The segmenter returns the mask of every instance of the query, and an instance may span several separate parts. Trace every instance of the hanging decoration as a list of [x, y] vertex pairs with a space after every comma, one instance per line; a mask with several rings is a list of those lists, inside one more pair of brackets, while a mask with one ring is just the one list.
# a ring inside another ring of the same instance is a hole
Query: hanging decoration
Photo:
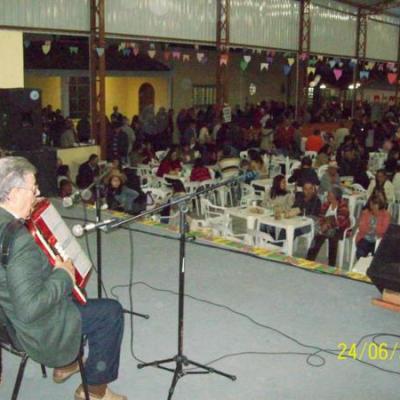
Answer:
[[249, 64], [252, 58], [250, 55], [244, 55], [243, 58], [246, 63]]
[[204, 56], [204, 53], [197, 53], [196, 56], [198, 62], [201, 63], [204, 58], [205, 54]]
[[342, 69], [337, 68], [336, 67], [333, 71], [335, 77], [337, 81], [342, 77], [343, 71]]
[[324, 56], [320, 55], [317, 55], [317, 60], [319, 61], [323, 61], [324, 60]]
[[295, 58], [291, 57], [290, 56], [287, 60], [289, 66], [293, 66], [293, 65], [295, 62]]
[[220, 57], [220, 66], [224, 65], [227, 66], [229, 58], [229, 56], [226, 52], [225, 54], [221, 54]]
[[394, 73], [392, 72], [387, 74], [387, 77], [389, 84], [394, 85], [396, 83], [397, 79], [397, 73]]
[[177, 50], [176, 50], [172, 52], [172, 56], [174, 60], [180, 60], [181, 56], [181, 52]]
[[42, 46], [42, 51], [45, 55], [49, 54], [49, 53], [51, 49], [51, 42], [50, 40], [46, 40]]
[[169, 60], [171, 56], [171, 52], [168, 50], [164, 50], [163, 55], [165, 61], [169, 61]]
[[261, 64], [260, 62], [260, 71], [266, 70], [267, 71], [269, 70], [269, 66], [270, 64], [266, 62], [262, 62]]
[[256, 85], [254, 83], [250, 83], [249, 88], [249, 92], [250, 96], [254, 96], [256, 93]]
[[307, 66], [307, 75], [314, 74], [315, 74], [316, 70], [316, 67], [309, 66], [308, 68]]
[[388, 62], [386, 65], [387, 70], [392, 71], [393, 71], [393, 70], [395, 67], [395, 63], [392, 62]]
[[138, 55], [140, 51], [140, 49], [138, 45], [134, 45], [136, 46], [133, 48], [133, 53], [135, 57], [138, 56]]
[[300, 60], [304, 62], [305, 61], [307, 60], [308, 56], [308, 54], [306, 53], [301, 53], [299, 56]]
[[370, 74], [370, 71], [363, 70], [362, 72], [361, 70], [359, 74], [360, 78], [361, 79], [368, 79]]
[[308, 61], [308, 65], [312, 67], [316, 65], [318, 61], [318, 59], [314, 58], [310, 58]]
[[185, 62], [189, 62], [190, 60], [190, 55], [188, 54], [183, 54], [182, 57], [182, 61]]
[[132, 49], [128, 47], [125, 47], [122, 51], [123, 56], [125, 57], [129, 57], [131, 55]]
[[79, 47], [75, 46], [70, 46], [69, 49], [69, 51], [71, 55], [76, 54], [78, 54], [79, 50]]
[[97, 47], [96, 50], [98, 57], [102, 57], [104, 55], [105, 51], [105, 49], [103, 48]]
[[154, 48], [150, 48], [148, 51], [148, 56], [153, 59], [154, 58], [156, 54], [156, 50]]
[[378, 71], [379, 71], [383, 72], [384, 70], [384, 64], [383, 63], [379, 63], [378, 66]]
[[333, 69], [336, 65], [337, 63], [335, 59], [330, 59], [328, 63], [331, 69]]
[[118, 47], [118, 51], [124, 52], [123, 51], [126, 47], [126, 42], [121, 42]]
[[240, 62], [240, 67], [242, 71], [245, 71], [247, 69], [248, 65], [248, 64], [243, 58]]

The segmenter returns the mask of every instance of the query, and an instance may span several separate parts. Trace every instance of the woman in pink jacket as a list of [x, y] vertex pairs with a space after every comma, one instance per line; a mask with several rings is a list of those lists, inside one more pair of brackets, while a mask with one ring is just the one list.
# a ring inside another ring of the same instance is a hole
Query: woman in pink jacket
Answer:
[[356, 241], [356, 258], [365, 257], [370, 253], [374, 254], [376, 240], [382, 238], [390, 223], [391, 215], [386, 209], [386, 202], [382, 194], [376, 193], [369, 198], [366, 209], [361, 214]]

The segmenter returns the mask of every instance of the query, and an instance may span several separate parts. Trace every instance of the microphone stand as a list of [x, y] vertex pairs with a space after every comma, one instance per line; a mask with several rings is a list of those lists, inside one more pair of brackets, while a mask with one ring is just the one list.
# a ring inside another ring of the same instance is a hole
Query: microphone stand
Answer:
[[[97, 263], [97, 284], [98, 298], [101, 299], [102, 297], [102, 231], [101, 227], [96, 227], [96, 241]], [[95, 202], [96, 218], [96, 224], [99, 224], [101, 221], [101, 187], [100, 183], [104, 173], [100, 177], [96, 178], [94, 184], [96, 200]], [[131, 311], [132, 310], [123, 309], [123, 313], [129, 314], [143, 318], [148, 319], [151, 317], [147, 314], [144, 314]]]
[[[106, 233], [125, 224], [131, 222], [144, 216], [152, 214], [172, 205], [178, 205], [179, 209], [179, 279], [178, 306], [178, 349], [177, 354], [169, 358], [154, 361], [147, 363], [140, 363], [136, 366], [140, 369], [147, 367], [156, 367], [173, 373], [172, 383], [169, 389], [168, 400], [172, 399], [178, 380], [186, 375], [197, 374], [207, 374], [214, 373], [235, 381], [236, 376], [218, 370], [188, 358], [183, 352], [184, 336], [184, 309], [185, 287], [185, 264], [186, 236], [187, 226], [186, 217], [188, 210], [188, 205], [193, 198], [205, 194], [225, 185], [236, 183], [244, 179], [240, 177], [235, 177], [195, 193], [189, 194], [136, 216], [117, 222], [111, 222], [106, 227]], [[183, 368], [191, 365], [201, 370], [198, 371], [192, 371]], [[175, 368], [166, 367], [164, 364], [175, 363]]]

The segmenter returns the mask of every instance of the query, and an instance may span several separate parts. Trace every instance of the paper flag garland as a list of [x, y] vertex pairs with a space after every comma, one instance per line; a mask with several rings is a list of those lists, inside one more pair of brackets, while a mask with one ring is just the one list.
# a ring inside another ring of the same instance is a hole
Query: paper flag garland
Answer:
[[333, 71], [335, 77], [337, 81], [342, 77], [343, 71], [342, 69], [335, 68]]
[[149, 46], [149, 48], [153, 50], [153, 49], [157, 48], [156, 47], [154, 43], [150, 43]]
[[260, 66], [260, 71], [266, 70], [267, 72], [269, 69], [269, 64], [267, 63], [261, 63]]
[[249, 55], [244, 55], [246, 56], [243, 56], [244, 61], [248, 64], [251, 60], [253, 58]]
[[126, 48], [126, 44], [125, 42], [121, 42], [118, 47], [119, 52], [120, 51], [122, 51]]
[[170, 61], [169, 60], [171, 56], [171, 52], [167, 50], [165, 50], [163, 56], [164, 56], [164, 60], [166, 61]]
[[307, 67], [307, 75], [314, 74], [315, 74], [316, 70], [316, 68], [314, 67], [309, 67], [311, 66]]
[[322, 55], [318, 55], [317, 58], [319, 61], [323, 61], [324, 57]]
[[244, 71], [247, 69], [248, 65], [248, 63], [243, 59], [242, 61], [241, 59], [240, 66], [241, 70]]
[[290, 74], [291, 70], [292, 67], [289, 65], [284, 65], [283, 68], [284, 75], [287, 76]]
[[397, 79], [397, 73], [395, 73], [391, 72], [393, 73], [388, 73], [387, 76], [388, 82], [392, 85], [396, 83]]
[[313, 66], [316, 65], [316, 64], [318, 60], [315, 58], [311, 58], [310, 60], [309, 58], [308, 64], [309, 66]]
[[51, 48], [51, 40], [50, 42], [49, 40], [44, 42], [46, 43], [42, 45], [42, 52], [46, 55], [50, 52]]
[[128, 57], [131, 54], [132, 50], [131, 48], [124, 48], [122, 51], [122, 53], [124, 57]]
[[294, 64], [295, 60], [293, 57], [289, 57], [287, 61], [290, 66], [292, 66]]
[[389, 62], [386, 64], [386, 68], [391, 71], [395, 68], [395, 63], [391, 62]]
[[267, 63], [272, 64], [273, 62], [273, 57], [272, 56], [268, 56], [267, 59]]
[[299, 57], [301, 61], [306, 61], [308, 57], [308, 54], [306, 53], [301, 53]]
[[378, 66], [378, 71], [383, 71], [384, 69], [384, 64], [380, 63]]
[[138, 56], [138, 55], [140, 51], [139, 47], [137, 46], [133, 48], [133, 52], [134, 56]]
[[149, 52], [148, 53], [149, 57], [153, 59], [154, 58], [156, 54], [156, 50], [155, 49], [151, 49], [147, 51]]
[[368, 71], [363, 70], [365, 71], [360, 71], [360, 75], [359, 73], [360, 79], [368, 79], [369, 77], [370, 72]]
[[329, 63], [330, 67], [333, 68], [334, 68], [337, 62], [335, 61], [337, 60], [330, 60]]
[[187, 62], [190, 61], [190, 55], [188, 54], [183, 54], [182, 59], [183, 62]]
[[99, 57], [102, 57], [104, 55], [105, 49], [103, 48], [96, 48], [96, 51]]

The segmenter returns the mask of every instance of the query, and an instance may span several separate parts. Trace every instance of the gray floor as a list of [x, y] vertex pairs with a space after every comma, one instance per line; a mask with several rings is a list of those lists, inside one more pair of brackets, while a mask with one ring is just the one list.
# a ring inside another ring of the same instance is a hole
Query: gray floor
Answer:
[[[188, 244], [186, 263], [186, 284], [187, 293], [213, 302], [223, 304], [256, 320], [295, 338], [302, 343], [323, 348], [336, 349], [339, 342], [354, 343], [363, 335], [376, 332], [399, 333], [399, 315], [370, 306], [370, 299], [378, 294], [373, 286], [326, 275], [313, 274], [289, 266], [272, 263], [220, 250]], [[174, 396], [176, 400], [318, 399], [318, 400], [398, 398], [399, 376], [386, 373], [351, 360], [341, 361], [334, 356], [323, 354], [326, 364], [318, 369], [307, 364], [305, 355], [244, 355], [225, 359], [214, 364], [215, 368], [237, 375], [236, 383], [216, 375], [187, 376], [179, 381]], [[257, 326], [245, 318], [222, 308], [187, 299], [185, 310], [185, 354], [199, 362], [207, 362], [229, 353], [250, 352], [311, 352], [274, 331]], [[177, 299], [175, 295], [150, 289], [141, 283], [134, 286], [134, 310], [152, 315], [150, 321], [134, 318], [134, 350], [137, 357], [147, 361], [168, 357], [176, 353]], [[176, 291], [178, 282], [178, 242], [134, 232], [134, 282], [143, 281], [154, 287]], [[172, 373], [152, 368], [138, 370], [130, 352], [130, 325], [127, 317], [121, 358], [120, 377], [112, 386], [115, 390], [126, 394], [130, 400], [166, 400]], [[115, 285], [126, 285], [129, 280], [129, 237], [126, 230], [105, 235], [103, 242], [104, 268], [104, 283], [108, 289]], [[19, 399], [72, 399], [74, 389], [80, 383], [77, 376], [62, 385], [53, 384], [51, 379], [42, 380], [38, 366], [32, 362], [28, 364]], [[4, 354], [4, 382], [0, 387], [0, 399], [9, 399], [17, 368], [17, 359]], [[372, 361], [375, 365], [400, 371], [398, 353], [393, 361]], [[123, 305], [129, 307], [127, 288], [120, 288], [115, 291]], [[89, 294], [96, 295], [94, 276], [89, 286]], [[80, 216], [81, 210], [64, 210], [64, 214]], [[94, 235], [89, 235], [91, 246], [94, 253]]]

